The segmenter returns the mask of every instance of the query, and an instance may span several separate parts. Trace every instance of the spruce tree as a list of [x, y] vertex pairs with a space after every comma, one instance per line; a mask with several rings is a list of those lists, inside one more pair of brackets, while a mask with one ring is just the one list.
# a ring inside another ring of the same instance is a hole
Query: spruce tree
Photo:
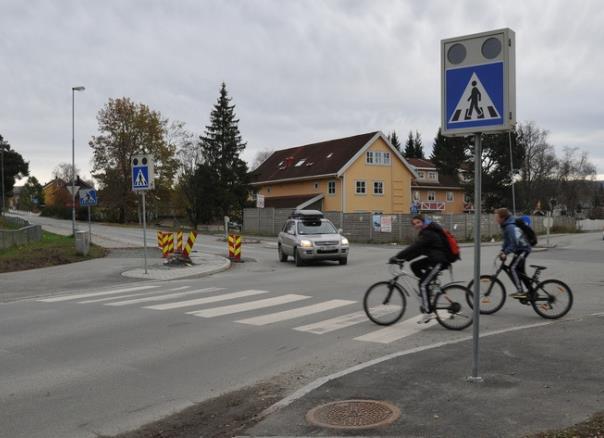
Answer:
[[210, 125], [206, 126], [204, 135], [200, 136], [199, 144], [204, 163], [216, 173], [216, 179], [217, 183], [215, 192], [220, 195], [214, 198], [217, 203], [215, 210], [219, 215], [232, 215], [239, 216], [249, 193], [249, 181], [247, 165], [240, 157], [246, 145], [242, 140], [238, 126], [239, 119], [235, 115], [235, 105], [231, 105], [231, 99], [228, 95], [225, 83], [222, 83], [219, 97], [210, 116]]
[[458, 171], [467, 158], [466, 152], [467, 148], [465, 137], [443, 137], [440, 127], [434, 140], [432, 153], [430, 159], [437, 168], [440, 173], [446, 175], [457, 175]]
[[388, 135], [388, 138], [390, 142], [398, 151], [402, 153], [402, 146], [398, 137], [395, 131], [393, 131], [389, 137]]
[[416, 132], [414, 142], [414, 149], [413, 158], [418, 158], [423, 159], [425, 158], [423, 148], [421, 137], [421, 136], [417, 130]]
[[413, 135], [411, 131], [410, 130], [408, 137], [407, 141], [406, 141], [404, 150], [403, 155], [406, 158], [414, 158], [415, 152], [415, 145]]

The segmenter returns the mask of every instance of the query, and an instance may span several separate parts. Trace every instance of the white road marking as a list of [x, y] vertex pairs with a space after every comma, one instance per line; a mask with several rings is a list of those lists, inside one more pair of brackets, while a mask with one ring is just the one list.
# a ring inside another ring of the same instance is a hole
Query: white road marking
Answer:
[[330, 310], [355, 303], [355, 301], [345, 300], [338, 300], [336, 299], [312, 305], [289, 310], [236, 321], [236, 322], [246, 324], [260, 326], [282, 321]]
[[[133, 297], [138, 296], [147, 296], [155, 293], [159, 291], [146, 291], [148, 292], [143, 292], [131, 294], [123, 295], [118, 297], [114, 297], [114, 296], [95, 299], [89, 300], [81, 301], [77, 302], [83, 304], [111, 301], [117, 299], [121, 299]], [[176, 291], [186, 289], [191, 286], [183, 286], [175, 289], [171, 289], [168, 291]]]
[[247, 303], [225, 306], [190, 312], [186, 312], [191, 315], [208, 318], [253, 310], [307, 299], [312, 297], [294, 294], [288, 294], [282, 296], [261, 300], [254, 301]]
[[140, 303], [170, 300], [171, 299], [195, 294], [202, 293], [216, 292], [217, 291], [222, 290], [222, 288], [211, 287], [209, 288], [197, 289], [197, 290], [168, 294], [158, 295], [154, 296], [135, 299], [123, 301], [119, 301], [105, 304], [107, 306], [121, 306]]
[[[370, 321], [364, 311], [360, 311], [314, 323], [294, 328], [294, 330], [316, 334], [322, 334], [334, 331], [354, 325]], [[373, 313], [377, 316], [382, 316], [392, 312], [398, 310], [400, 306], [394, 306], [390, 309], [381, 306], [380, 310], [374, 310]]]
[[58, 302], [63, 301], [74, 300], [91, 297], [98, 296], [114, 295], [122, 293], [127, 292], [150, 289], [160, 287], [160, 285], [149, 285], [147, 286], [142, 286], [108, 291], [88, 293], [72, 295], [64, 295], [56, 297], [49, 298], [36, 300], [42, 302]]
[[377, 330], [356, 338], [353, 340], [386, 344], [387, 344], [401, 339], [422, 331], [434, 325], [436, 321], [434, 317], [430, 322], [421, 324], [416, 323], [424, 316], [420, 314], [414, 317], [384, 328]]
[[216, 302], [230, 300], [248, 296], [252, 296], [267, 293], [269, 291], [255, 290], [246, 290], [242, 291], [216, 296], [183, 301], [149, 306], [144, 307], [145, 309], [162, 310], [166, 310], [199, 305]]

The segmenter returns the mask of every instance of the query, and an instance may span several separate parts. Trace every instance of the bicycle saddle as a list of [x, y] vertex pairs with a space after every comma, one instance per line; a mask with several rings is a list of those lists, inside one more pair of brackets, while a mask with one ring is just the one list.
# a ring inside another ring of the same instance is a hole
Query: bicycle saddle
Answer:
[[534, 265], [530, 265], [530, 267], [535, 268], [540, 270], [544, 270], [548, 268], [544, 266]]

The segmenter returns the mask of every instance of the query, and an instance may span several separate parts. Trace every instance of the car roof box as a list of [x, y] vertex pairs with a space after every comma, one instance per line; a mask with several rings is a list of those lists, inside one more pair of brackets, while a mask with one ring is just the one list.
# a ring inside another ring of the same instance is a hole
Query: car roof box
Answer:
[[291, 212], [290, 218], [295, 219], [323, 219], [324, 217], [323, 213], [321, 211], [315, 210], [295, 210]]

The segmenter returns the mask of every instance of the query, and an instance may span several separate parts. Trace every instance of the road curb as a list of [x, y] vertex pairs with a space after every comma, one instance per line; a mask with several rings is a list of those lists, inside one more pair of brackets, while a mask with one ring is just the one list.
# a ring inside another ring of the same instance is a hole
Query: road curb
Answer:
[[200, 269], [200, 266], [184, 267], [186, 268], [180, 267], [169, 269], [147, 269], [147, 274], [144, 273], [144, 269], [138, 268], [120, 273], [124, 277], [151, 280], [165, 281], [193, 277], [203, 277], [207, 276], [228, 270], [231, 266], [231, 261], [223, 257], [219, 257], [223, 259], [221, 264], [213, 267]]

